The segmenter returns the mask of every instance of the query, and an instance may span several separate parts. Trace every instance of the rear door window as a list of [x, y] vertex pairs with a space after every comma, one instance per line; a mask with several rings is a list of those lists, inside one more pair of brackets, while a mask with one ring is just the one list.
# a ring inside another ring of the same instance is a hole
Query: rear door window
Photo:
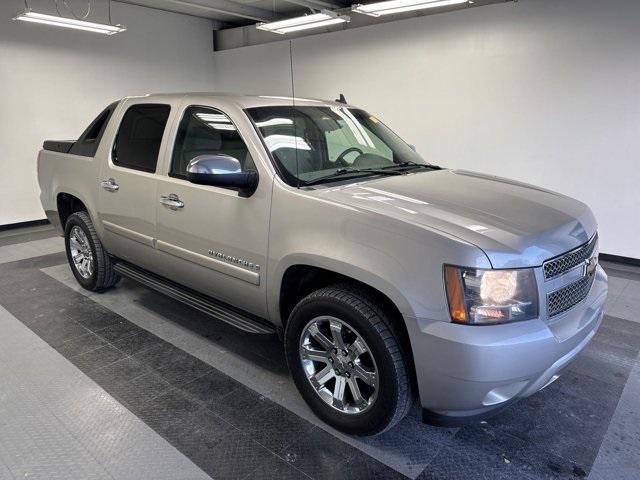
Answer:
[[162, 139], [170, 112], [170, 106], [162, 104], [139, 104], [129, 108], [123, 117], [113, 148], [112, 159], [115, 165], [146, 172], [155, 172]]

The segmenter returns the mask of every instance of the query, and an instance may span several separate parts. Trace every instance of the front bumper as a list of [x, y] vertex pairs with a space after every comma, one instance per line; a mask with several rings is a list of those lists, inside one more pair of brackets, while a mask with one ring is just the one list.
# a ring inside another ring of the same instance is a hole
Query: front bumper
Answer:
[[535, 393], [556, 379], [562, 370], [587, 344], [595, 334], [601, 322], [607, 293], [607, 276], [599, 265], [593, 284], [587, 297], [573, 308], [550, 322], [540, 318], [533, 320], [493, 326], [470, 326], [425, 319], [414, 319], [408, 322], [421, 405], [433, 418], [450, 419], [454, 423], [482, 416], [511, 402]]

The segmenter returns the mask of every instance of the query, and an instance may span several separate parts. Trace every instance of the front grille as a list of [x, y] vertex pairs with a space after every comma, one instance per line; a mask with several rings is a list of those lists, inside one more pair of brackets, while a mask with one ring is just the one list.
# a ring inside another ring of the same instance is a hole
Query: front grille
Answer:
[[543, 265], [545, 281], [559, 276], [584, 262], [590, 258], [597, 242], [597, 233], [590, 241], [574, 250], [561, 255], [553, 259], [545, 261]]
[[592, 285], [595, 275], [587, 275], [579, 280], [568, 285], [547, 295], [547, 308], [549, 318], [553, 317], [570, 309], [584, 299], [588, 294]]

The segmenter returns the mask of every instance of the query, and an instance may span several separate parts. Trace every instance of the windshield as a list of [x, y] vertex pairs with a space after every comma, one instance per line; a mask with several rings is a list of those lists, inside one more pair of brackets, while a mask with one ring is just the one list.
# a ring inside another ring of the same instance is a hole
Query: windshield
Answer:
[[257, 127], [281, 174], [291, 186], [322, 182], [326, 176], [328, 181], [334, 180], [340, 175], [352, 176], [377, 175], [381, 170], [417, 164], [428, 165], [411, 147], [375, 117], [362, 110], [343, 107], [308, 107], [275, 106], [251, 108], [247, 110]]

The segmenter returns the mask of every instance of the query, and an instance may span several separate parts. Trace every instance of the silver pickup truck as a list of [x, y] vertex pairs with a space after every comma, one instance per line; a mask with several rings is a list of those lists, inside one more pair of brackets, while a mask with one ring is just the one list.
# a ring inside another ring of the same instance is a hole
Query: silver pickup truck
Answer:
[[381, 433], [399, 422], [418, 398], [425, 420], [438, 424], [455, 424], [483, 417], [552, 383], [595, 334], [602, 319], [608, 279], [598, 263], [597, 224], [588, 206], [565, 196], [522, 183], [466, 171], [450, 170], [428, 163], [375, 116], [339, 101], [204, 94], [176, 94], [127, 97], [107, 107], [75, 142], [46, 141], [37, 161], [42, 204], [48, 218], [65, 237], [68, 261], [79, 284], [94, 292], [113, 287], [124, 275], [251, 334], [278, 334], [284, 343], [288, 365], [301, 395], [320, 418], [341, 431], [361, 435]]

